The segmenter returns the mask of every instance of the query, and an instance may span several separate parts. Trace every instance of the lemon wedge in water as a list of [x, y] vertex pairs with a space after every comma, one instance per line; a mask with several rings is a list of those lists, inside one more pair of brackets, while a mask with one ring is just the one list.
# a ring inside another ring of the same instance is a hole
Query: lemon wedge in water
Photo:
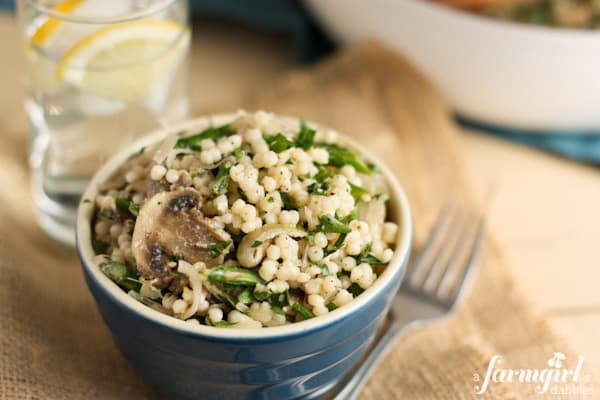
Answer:
[[59, 64], [57, 72], [58, 79], [69, 83], [89, 93], [111, 100], [118, 100], [130, 103], [141, 103], [151, 101], [152, 97], [165, 95], [157, 92], [168, 90], [168, 82], [173, 76], [179, 65], [183, 61], [190, 37], [189, 29], [173, 21], [148, 19], [107, 26], [96, 31], [75, 44], [65, 55]]

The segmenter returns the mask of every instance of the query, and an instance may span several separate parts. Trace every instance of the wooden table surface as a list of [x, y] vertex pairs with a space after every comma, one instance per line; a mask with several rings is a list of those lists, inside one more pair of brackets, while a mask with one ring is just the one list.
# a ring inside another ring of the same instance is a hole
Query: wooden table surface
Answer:
[[[490, 190], [492, 194], [488, 205], [489, 229], [504, 249], [517, 283], [529, 293], [529, 298], [547, 318], [553, 327], [569, 341], [575, 350], [585, 357], [587, 365], [600, 376], [600, 259], [600, 169], [581, 165], [473, 132], [464, 132], [462, 147], [467, 170], [476, 193], [483, 198]], [[221, 22], [201, 20], [194, 28], [192, 63], [193, 113], [200, 114], [205, 109], [214, 109], [214, 104], [225, 103], [244, 91], [259, 88], [294, 67], [294, 55], [287, 38]], [[17, 59], [16, 26], [12, 18], [2, 15], [0, 19], [0, 53], [7, 55], [3, 64], [3, 73], [21, 73]], [[4, 90], [14, 92], [14, 98], [20, 101], [22, 92], [18, 83]], [[15, 124], [26, 127], [24, 114], [15, 116]]]

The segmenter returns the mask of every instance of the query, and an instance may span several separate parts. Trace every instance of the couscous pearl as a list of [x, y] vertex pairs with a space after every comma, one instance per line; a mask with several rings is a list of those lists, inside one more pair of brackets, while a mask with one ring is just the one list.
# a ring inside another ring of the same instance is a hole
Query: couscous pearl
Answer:
[[137, 193], [132, 196], [132, 201], [137, 204], [141, 204], [142, 203], [144, 199], [144, 195], [140, 194], [142, 193]]
[[205, 139], [200, 142], [201, 149], [204, 151], [209, 150], [215, 147], [215, 142], [211, 139]]
[[115, 239], [117, 239], [121, 233], [122, 231], [123, 226], [120, 224], [113, 224], [110, 228], [109, 232], [111, 237]]
[[288, 261], [284, 261], [276, 274], [277, 279], [284, 281], [294, 281], [300, 272], [299, 268], [295, 265]]
[[387, 263], [391, 261], [392, 258], [394, 253], [393, 250], [388, 248], [384, 250], [381, 256], [381, 260], [383, 263]]
[[341, 289], [336, 295], [333, 301], [338, 307], [342, 306], [349, 303], [349, 302], [353, 300], [353, 295], [345, 289]]
[[106, 220], [100, 220], [100, 221], [96, 223], [94, 230], [97, 236], [104, 236], [109, 233], [110, 226], [110, 222]]
[[307, 294], [317, 294], [319, 293], [322, 280], [321, 278], [316, 278], [309, 281], [304, 284], [304, 289]]
[[363, 275], [363, 270], [360, 268], [356, 267], [351, 271], [350, 278], [352, 282], [357, 282]]
[[316, 306], [322, 305], [324, 304], [324, 300], [322, 296], [317, 294], [312, 294], [308, 296], [307, 301], [309, 305]]
[[276, 188], [276, 180], [273, 178], [269, 176], [264, 176], [262, 180], [262, 184], [265, 190], [265, 191], [270, 192], [274, 191]]
[[315, 316], [318, 316], [327, 314], [330, 311], [323, 305], [321, 306], [319, 306], [313, 307], [312, 311]]
[[383, 224], [382, 233], [382, 239], [387, 243], [393, 243], [396, 241], [396, 237], [398, 229], [398, 228], [397, 224], [389, 222], [387, 222]]
[[113, 209], [114, 211], [115, 207], [116, 207], [114, 198], [110, 196], [106, 196], [102, 199], [100, 207], [102, 209]]
[[178, 170], [173, 169], [169, 169], [171, 170], [168, 170], [165, 176], [165, 179], [170, 183], [175, 183], [178, 181], [179, 177], [180, 174]]
[[280, 223], [287, 225], [294, 225], [298, 224], [299, 220], [299, 215], [298, 211], [294, 210], [291, 210], [287, 211], [282, 211], [279, 215], [279, 219]]
[[323, 249], [320, 247], [315, 246], [311, 246], [308, 250], [308, 256], [310, 260], [316, 262], [320, 261], [323, 257]]
[[184, 312], [187, 309], [188, 305], [185, 301], [181, 299], [177, 299], [174, 303], [173, 302], [172, 309], [175, 314], [180, 314]]
[[260, 267], [258, 272], [260, 276], [263, 280], [268, 282], [269, 281], [273, 280], [274, 277], [277, 271], [277, 262], [276, 262], [272, 260], [266, 260], [262, 262], [261, 267]]
[[307, 283], [310, 279], [310, 275], [306, 273], [302, 272], [297, 276], [296, 281], [299, 283]]
[[285, 281], [278, 279], [273, 280], [275, 281], [270, 282], [267, 286], [268, 289], [273, 293], [282, 293], [289, 289], [289, 284]]
[[342, 275], [340, 279], [341, 284], [342, 288], [347, 289], [351, 286], [352, 282], [350, 278], [348, 276], [344, 275]]
[[223, 310], [217, 307], [210, 307], [208, 311], [208, 316], [213, 323], [220, 322], [223, 318]]
[[280, 250], [279, 246], [275, 245], [269, 245], [266, 252], [267, 256], [267, 258], [273, 260], [278, 260], [280, 257]]
[[214, 203], [215, 207], [219, 213], [223, 213], [227, 211], [228, 205], [228, 200], [226, 195], [219, 195], [214, 199]]
[[150, 175], [151, 179], [155, 181], [157, 181], [163, 178], [167, 171], [166, 167], [162, 165], [155, 165], [151, 168]]
[[326, 236], [323, 232], [319, 232], [315, 234], [313, 242], [315, 246], [322, 248], [326, 247], [328, 245], [328, 241]]
[[328, 295], [332, 294], [337, 290], [339, 285], [339, 281], [336, 277], [332, 275], [328, 275], [328, 276], [323, 278], [322, 285], [322, 290]]
[[259, 321], [264, 324], [268, 323], [272, 318], [271, 305], [267, 302], [262, 302], [260, 303], [253, 303], [250, 307], [248, 314], [252, 319]]

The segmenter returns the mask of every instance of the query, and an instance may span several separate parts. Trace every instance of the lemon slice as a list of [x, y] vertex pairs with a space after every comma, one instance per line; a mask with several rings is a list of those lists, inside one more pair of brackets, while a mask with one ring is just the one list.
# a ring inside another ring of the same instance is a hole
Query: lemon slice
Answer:
[[[49, 57], [49, 53], [58, 53], [63, 52], [72, 45], [72, 40], [73, 34], [65, 32], [61, 34], [61, 30], [64, 26], [64, 22], [55, 18], [49, 17], [42, 22], [25, 45], [25, 53], [29, 75], [33, 86], [37, 89], [47, 92], [53, 91], [62, 85], [57, 79], [56, 74], [57, 63]], [[71, 14], [82, 4], [84, 0], [68, 0], [53, 7], [53, 11], [65, 14]]]
[[173, 21], [148, 19], [104, 27], [87, 36], [68, 51], [59, 64], [57, 74], [59, 80], [67, 82], [89, 93], [111, 100], [118, 100], [130, 103], [141, 103], [151, 101], [152, 96], [161, 96], [157, 92], [167, 90], [169, 81], [182, 61], [189, 42], [190, 30]]
[[[31, 43], [38, 46], [43, 46], [47, 43], [54, 33], [63, 23], [61, 20], [50, 17], [38, 28], [31, 38]], [[53, 11], [65, 14], [71, 14], [84, 0], [68, 0], [57, 5], [53, 9]]]

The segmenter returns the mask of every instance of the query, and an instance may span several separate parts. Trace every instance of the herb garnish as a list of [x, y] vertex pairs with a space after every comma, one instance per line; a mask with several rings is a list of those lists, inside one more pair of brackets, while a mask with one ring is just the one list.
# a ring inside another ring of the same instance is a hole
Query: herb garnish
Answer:
[[383, 265], [384, 263], [382, 262], [371, 253], [371, 245], [370, 243], [365, 246], [365, 247], [363, 251], [360, 255], [354, 257], [356, 260], [357, 264], [364, 263], [365, 263], [373, 265]]
[[273, 152], [279, 153], [284, 151], [294, 146], [294, 142], [289, 139], [281, 133], [277, 133], [279, 134], [268, 136], [264, 136], [265, 140], [269, 146], [270, 150], [275, 151]]
[[202, 150], [200, 145], [203, 140], [209, 139], [216, 140], [222, 137], [228, 136], [234, 133], [234, 132], [229, 124], [218, 127], [210, 127], [199, 133], [191, 136], [185, 137], [178, 139], [174, 147], [175, 148], [189, 148], [195, 151]]
[[354, 167], [356, 171], [360, 173], [371, 174], [373, 171], [366, 163], [359, 159], [358, 155], [347, 148], [336, 144], [318, 143], [319, 146], [327, 150], [329, 154], [329, 160], [327, 165], [338, 167], [342, 167], [345, 165], [350, 165]]
[[280, 191], [279, 191], [281, 199], [283, 204], [282, 209], [285, 210], [298, 210], [298, 206], [297, 205], [288, 193]]
[[300, 131], [296, 140], [296, 145], [301, 148], [305, 150], [309, 149], [314, 144], [314, 138], [316, 134], [316, 130], [312, 129], [308, 127], [303, 118], [300, 121]]
[[216, 195], [220, 195], [226, 193], [229, 185], [229, 172], [232, 166], [232, 163], [228, 161], [229, 162], [225, 162], [219, 166], [217, 174], [215, 178], [215, 181], [213, 185], [213, 191]]
[[306, 319], [314, 318], [314, 314], [310, 310], [299, 303], [296, 303], [292, 305], [292, 310], [294, 311]]
[[327, 182], [314, 182], [308, 186], [307, 189], [309, 193], [316, 195], [325, 195], [329, 189], [330, 187], [329, 183]]
[[369, 193], [367, 190], [348, 181], [348, 185], [349, 185], [351, 190], [350, 191], [351, 194], [355, 200], [360, 200], [365, 195], [369, 195]]
[[126, 197], [117, 197], [115, 201], [116, 208], [123, 217], [127, 218], [136, 219], [139, 212], [139, 205]]
[[326, 233], [351, 233], [351, 228], [346, 224], [335, 217], [328, 214], [320, 217], [319, 220], [319, 224], [316, 230]]
[[207, 270], [204, 274], [205, 278], [210, 282], [215, 283], [224, 283], [234, 285], [253, 286], [259, 283], [265, 283], [255, 271], [235, 266], [220, 266]]
[[109, 278], [120, 286], [127, 290], [139, 291], [141, 287], [141, 284], [138, 279], [139, 275], [135, 272], [130, 269], [125, 265], [117, 262], [111, 261], [107, 261], [101, 265], [101, 271]]
[[95, 253], [100, 254], [105, 254], [107, 251], [110, 245], [109, 244], [95, 238], [93, 238], [92, 241], [92, 246]]
[[219, 257], [220, 256], [229, 252], [230, 245], [232, 244], [232, 240], [226, 240], [228, 241], [224, 241], [218, 242], [214, 244], [209, 245], [210, 257], [214, 259]]
[[260, 246], [263, 242], [259, 240], [254, 240], [251, 245], [251, 248], [256, 248]]
[[364, 288], [363, 290], [357, 283], [352, 283], [348, 289], [347, 290], [355, 297], [359, 296], [360, 294], [364, 292]]

